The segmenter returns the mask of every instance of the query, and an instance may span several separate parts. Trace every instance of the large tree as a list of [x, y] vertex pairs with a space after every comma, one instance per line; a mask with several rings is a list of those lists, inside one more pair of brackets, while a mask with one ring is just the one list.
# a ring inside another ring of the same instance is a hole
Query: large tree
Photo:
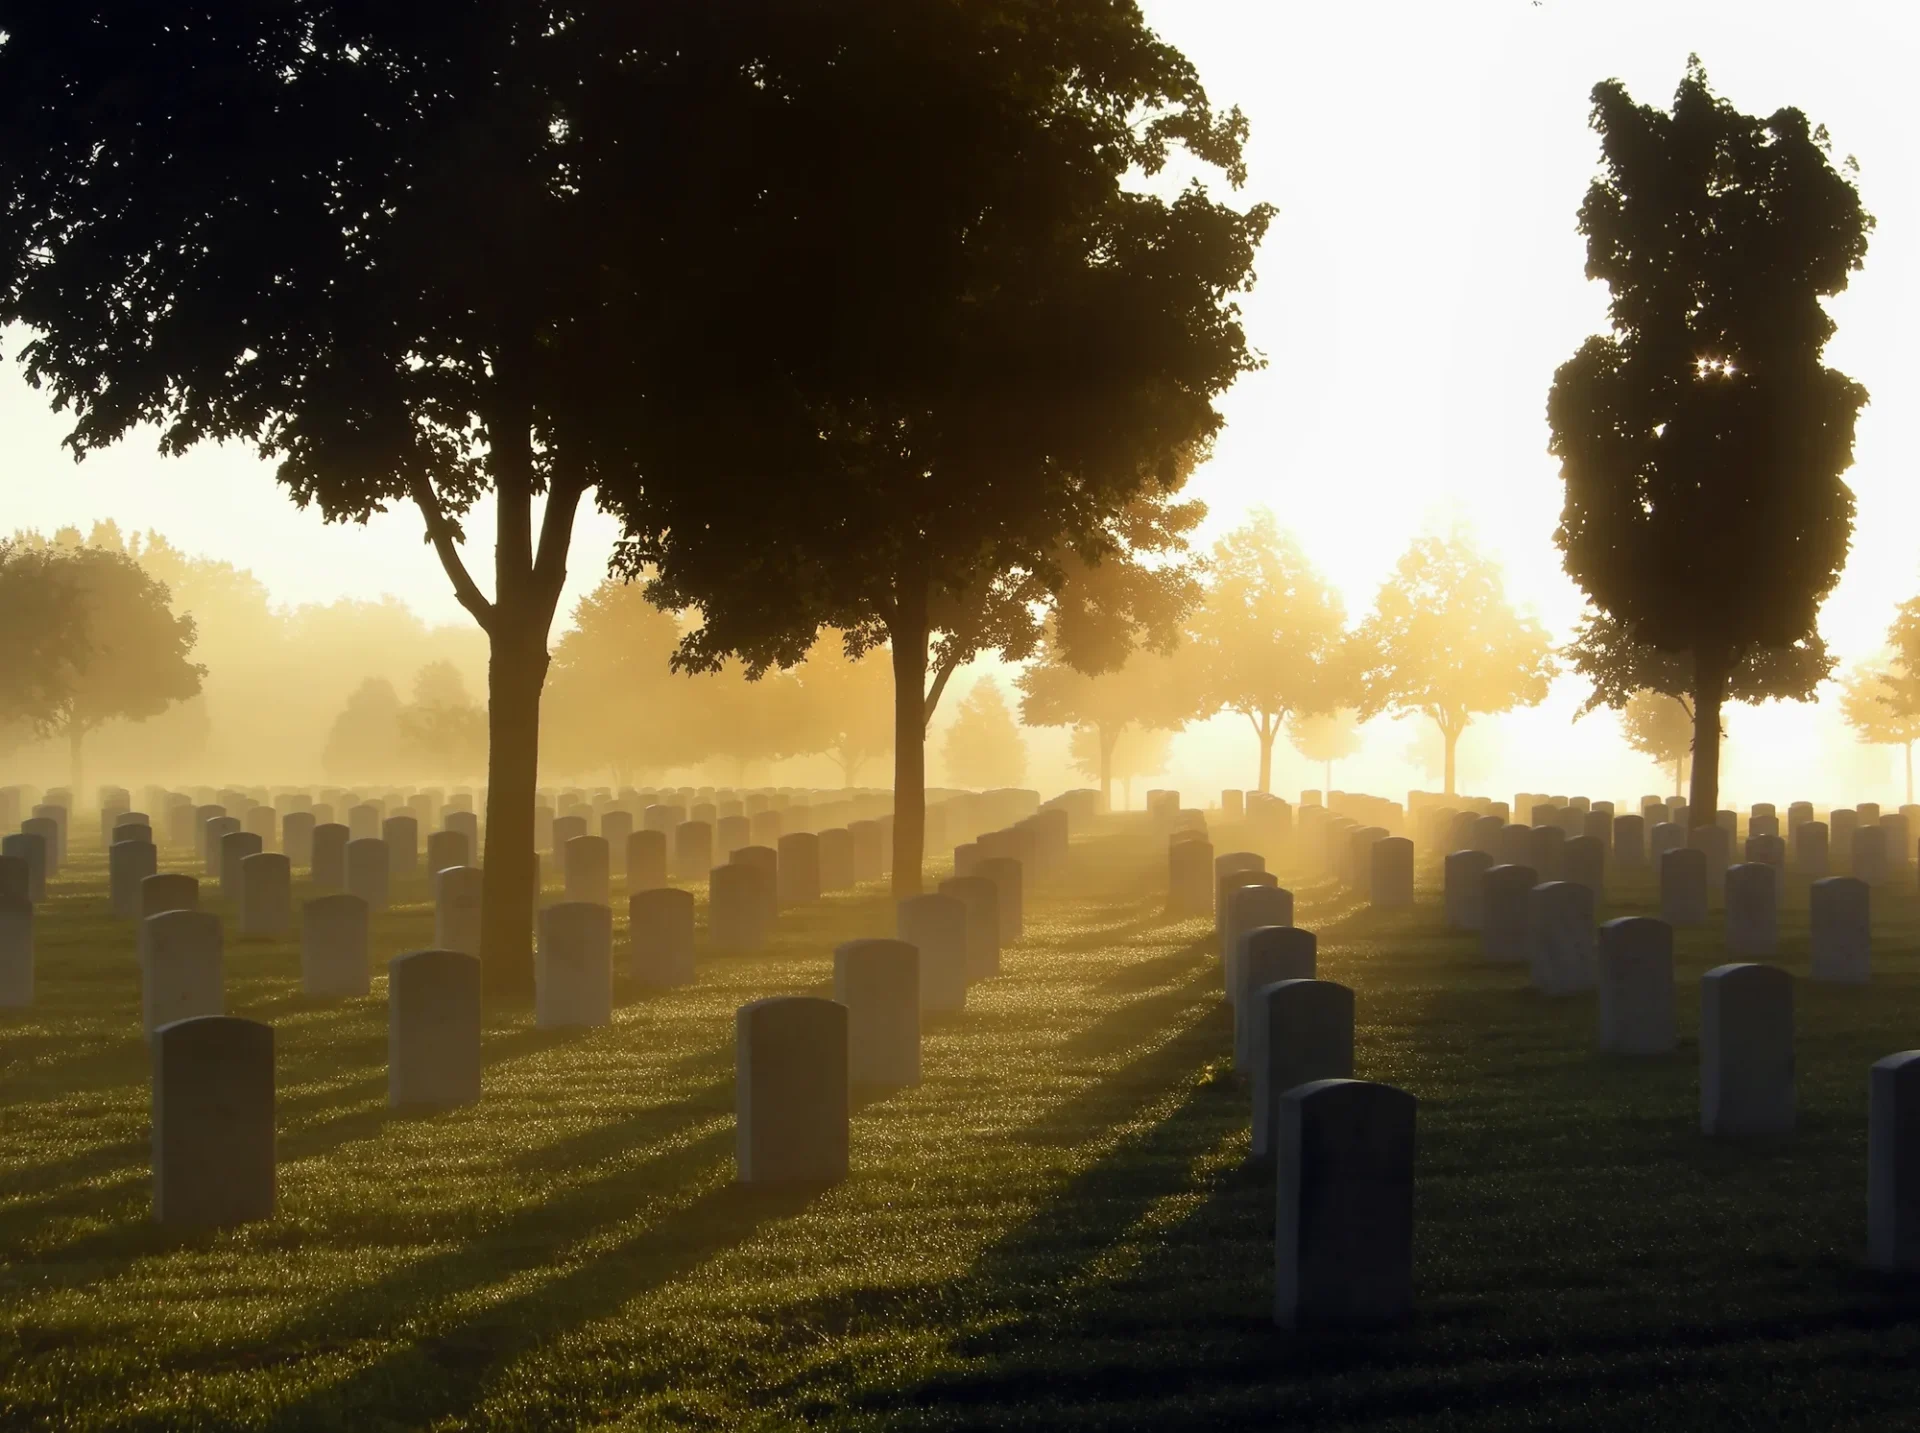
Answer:
[[[81, 456], [152, 423], [169, 453], [209, 439], [247, 442], [272, 459], [295, 501], [335, 520], [360, 520], [395, 503], [413, 506], [460, 602], [489, 638], [489, 753], [482, 957], [490, 996], [530, 996], [534, 864], [532, 828], [540, 697], [577, 508], [606, 465], [627, 463], [608, 435], [647, 411], [646, 363], [670, 364], [691, 385], [731, 390], [730, 356], [755, 349], [756, 316], [734, 308], [731, 328], [709, 321], [715, 256], [751, 253], [738, 238], [788, 158], [767, 134], [799, 148], [825, 137], [780, 130], [793, 116], [769, 74], [840, 75], [826, 26], [787, 6], [587, 4], [582, 0], [419, 1], [383, 6], [219, 0], [188, 7], [105, 0], [48, 6], [0, 0], [0, 320], [27, 326], [26, 374], [75, 418], [68, 445]], [[462, 520], [488, 496], [495, 528], [490, 584], [469, 565]]]
[[1670, 113], [1634, 103], [1617, 80], [1593, 91], [1592, 124], [1601, 137], [1603, 166], [1579, 213], [1590, 277], [1608, 284], [1610, 331], [1590, 338], [1556, 373], [1548, 403], [1552, 453], [1559, 459], [1566, 497], [1557, 536], [1569, 575], [1639, 645], [1689, 657], [1695, 737], [1689, 810], [1708, 823], [1717, 807], [1721, 711], [1734, 673], [1756, 648], [1789, 649], [1814, 637], [1817, 608], [1838, 579], [1849, 545], [1855, 505], [1841, 476], [1851, 464], [1855, 421], [1866, 391], [1821, 360], [1834, 326], [1823, 305], [1862, 264], [1872, 224], [1853, 182], [1853, 165], [1835, 168], [1826, 132], [1789, 107], [1764, 118], [1746, 115], [1712, 93], [1698, 59], [1691, 59]]
[[80, 587], [61, 553], [29, 535], [0, 541], [0, 664], [0, 717], [18, 740], [26, 740], [29, 733], [51, 721], [62, 693], [64, 672], [90, 655], [86, 607]]
[[1841, 712], [1863, 743], [1898, 745], [1903, 749], [1907, 803], [1913, 802], [1912, 743], [1920, 737], [1920, 597], [1901, 603], [1887, 632], [1888, 650], [1877, 659], [1857, 665], [1842, 684]]
[[806, 754], [823, 753], [840, 769], [843, 786], [854, 787], [867, 764], [890, 753], [893, 737], [892, 667], [885, 648], [849, 657], [842, 634], [830, 631], [823, 635], [794, 674], [797, 679], [796, 743]]
[[[953, 4], [833, 7], [811, 24], [835, 60], [828, 81], [797, 88], [776, 63], [755, 77], [784, 103], [782, 123], [762, 136], [773, 161], [750, 243], [721, 249], [700, 304], [724, 332], [753, 314], [770, 338], [728, 354], [724, 400], [692, 386], [697, 366], [662, 363], [633, 486], [603, 493], [626, 522], [625, 566], [654, 569], [649, 591], [664, 605], [701, 612], [680, 659], [696, 668], [740, 655], [757, 669], [798, 662], [824, 627], [846, 632], [854, 653], [886, 643], [894, 672], [895, 893], [917, 893], [922, 880], [926, 730], [948, 675], [975, 655], [1028, 656], [1072, 562], [1119, 562], [1138, 549], [1137, 498], [1172, 495], [1222, 422], [1213, 400], [1257, 361], [1246, 345], [1234, 299], [1247, 285], [1269, 211], [1216, 204], [1196, 179], [1168, 199], [1143, 187], [1178, 151], [1241, 181], [1242, 116], [1214, 114], [1192, 65], [1149, 31], [1131, 0], [953, 0]], [[1058, 628], [1076, 658], [1074, 623]]]
[[1363, 720], [1383, 710], [1423, 716], [1434, 722], [1443, 740], [1444, 791], [1455, 794], [1457, 742], [1474, 718], [1544, 701], [1556, 666], [1546, 631], [1530, 616], [1518, 612], [1508, 600], [1498, 564], [1457, 532], [1415, 538], [1379, 591], [1374, 609], [1350, 637], [1348, 658], [1356, 664], [1361, 698], [1357, 705]]
[[1269, 794], [1274, 741], [1290, 716], [1332, 710], [1353, 701], [1352, 670], [1344, 658], [1344, 607], [1337, 592], [1313, 566], [1295, 539], [1280, 530], [1272, 513], [1262, 508], [1214, 545], [1206, 593], [1194, 617], [1186, 654], [1197, 716], [1232, 710], [1247, 719], [1258, 741], [1258, 791]]
[[1333, 790], [1333, 763], [1359, 752], [1363, 744], [1357, 712], [1352, 707], [1341, 707], [1331, 711], [1292, 715], [1286, 726], [1289, 741], [1302, 756], [1323, 766], [1324, 791]]

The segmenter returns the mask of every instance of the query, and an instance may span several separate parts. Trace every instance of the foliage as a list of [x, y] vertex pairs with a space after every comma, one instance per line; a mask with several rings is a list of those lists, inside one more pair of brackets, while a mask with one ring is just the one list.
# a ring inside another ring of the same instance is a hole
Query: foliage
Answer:
[[90, 655], [88, 613], [83, 595], [61, 553], [30, 541], [0, 540], [0, 656], [0, 711], [17, 737], [24, 738], [34, 726], [51, 724], [63, 696], [63, 675], [73, 663], [86, 661]]
[[456, 666], [444, 660], [425, 664], [416, 675], [411, 700], [397, 715], [398, 747], [413, 773], [443, 779], [471, 778], [485, 771], [488, 735], [485, 710], [473, 701]]
[[[833, 65], [799, 76], [778, 55], [758, 79], [782, 106], [767, 132], [763, 195], [733, 241], [715, 247], [700, 320], [724, 331], [758, 328], [768, 340], [729, 352], [724, 402], [677, 353], [633, 387], [651, 397], [634, 472], [673, 477], [600, 489], [625, 524], [624, 569], [652, 569], [650, 594], [663, 606], [700, 612], [679, 659], [699, 669], [738, 655], [754, 670], [799, 663], [823, 627], [844, 631], [851, 656], [887, 642], [895, 672], [895, 889], [907, 895], [921, 883], [925, 729], [951, 672], [981, 653], [1021, 660], [1036, 649], [1048, 607], [1061, 613], [1053, 632], [1083, 670], [1115, 667], [1137, 633], [1092, 642], [1061, 598], [1079, 565], [1106, 573], [1182, 530], [1176, 492], [1222, 422], [1213, 400], [1255, 362], [1236, 308], [1270, 213], [1217, 204], [1196, 179], [1168, 200], [1137, 186], [1177, 157], [1215, 166], [1237, 185], [1245, 120], [1213, 112], [1191, 64], [1147, 29], [1136, 7], [1097, 0], [966, 0], [948, 5], [835, 8], [821, 25], [831, 37]], [[1114, 592], [1152, 585], [1146, 560]], [[822, 284], [822, 263], [861, 282]], [[1140, 626], [1122, 604], [1120, 628]]]
[[332, 725], [321, 760], [329, 778], [349, 783], [399, 780], [404, 774], [401, 756], [401, 701], [391, 682], [383, 678], [367, 678], [354, 690]]
[[1327, 787], [1332, 787], [1332, 768], [1335, 763], [1357, 753], [1364, 744], [1358, 713], [1352, 707], [1340, 707], [1331, 711], [1291, 715], [1287, 722], [1286, 731], [1290, 743], [1301, 756], [1322, 766]]
[[1790, 107], [1763, 118], [1745, 115], [1712, 94], [1698, 59], [1691, 59], [1670, 113], [1635, 104], [1616, 80], [1594, 88], [1592, 124], [1601, 137], [1603, 165], [1579, 213], [1589, 276], [1610, 286], [1609, 332], [1588, 339], [1556, 373], [1548, 403], [1552, 453], [1560, 460], [1566, 498], [1557, 535], [1569, 575], [1637, 644], [1692, 657], [1696, 724], [1692, 809], [1717, 810], [1719, 712], [1730, 671], [1755, 648], [1789, 649], [1813, 638], [1817, 609], [1840, 575], [1850, 539], [1855, 504], [1841, 476], [1851, 464], [1856, 414], [1868, 396], [1858, 384], [1821, 362], [1834, 325], [1821, 300], [1843, 291], [1863, 261], [1873, 220], [1864, 211], [1851, 174], [1834, 168], [1827, 134]]
[[1682, 774], [1691, 751], [1694, 734], [1693, 714], [1685, 698], [1679, 695], [1654, 689], [1643, 689], [1634, 693], [1620, 709], [1620, 725], [1622, 736], [1631, 748], [1648, 756], [1660, 764], [1674, 766], [1676, 793], [1680, 789]]
[[870, 762], [891, 752], [893, 739], [892, 669], [884, 647], [849, 657], [841, 633], [824, 632], [793, 675], [798, 684], [799, 709], [789, 741], [799, 750], [825, 752], [840, 769], [844, 786], [857, 786], [861, 772]]
[[[1629, 627], [1605, 614], [1590, 611], [1581, 621], [1574, 639], [1561, 653], [1571, 668], [1588, 679], [1593, 688], [1580, 710], [1580, 716], [1603, 705], [1621, 711], [1642, 691], [1653, 691], [1677, 699], [1691, 720], [1693, 710], [1694, 666], [1691, 652], [1664, 652], [1632, 637]], [[1726, 692], [1729, 699], [1751, 703], [1769, 700], [1812, 700], [1819, 685], [1830, 675], [1834, 664], [1818, 631], [1789, 647], [1754, 647], [1746, 650], [1728, 672]]]
[[1240, 713], [1251, 725], [1259, 743], [1259, 792], [1271, 791], [1271, 748], [1284, 722], [1292, 715], [1329, 710], [1356, 697], [1344, 648], [1345, 609], [1337, 592], [1313, 566], [1293, 536], [1281, 532], [1271, 511], [1262, 508], [1214, 545], [1207, 593], [1192, 622], [1188, 661], [1197, 716], [1224, 710]]
[[1121, 749], [1151, 751], [1154, 742], [1134, 740], [1153, 732], [1165, 733], [1185, 725], [1191, 710], [1181, 653], [1167, 655], [1145, 650], [1137, 651], [1119, 668], [1092, 675], [1077, 668], [1051, 639], [1038, 659], [1028, 665], [1015, 680], [1020, 690], [1020, 721], [1031, 727], [1073, 727], [1070, 749], [1077, 769], [1096, 781], [1104, 801], [1111, 801], [1111, 781], [1131, 779], [1121, 769]]
[[1026, 746], [997, 681], [989, 675], [976, 681], [960, 703], [945, 733], [942, 754], [947, 780], [964, 788], [981, 790], [1020, 785], [1025, 778], [1027, 763]]
[[1173, 733], [1168, 729], [1129, 727], [1119, 732], [1109, 746], [1100, 729], [1089, 724], [1073, 727], [1069, 740], [1069, 758], [1076, 772], [1100, 782], [1105, 796], [1111, 782], [1119, 781], [1123, 788], [1123, 807], [1131, 807], [1131, 786], [1136, 779], [1158, 775], [1166, 769], [1171, 753]]
[[1352, 635], [1348, 652], [1359, 674], [1362, 720], [1384, 711], [1423, 715], [1438, 726], [1444, 742], [1445, 791], [1454, 793], [1457, 739], [1475, 717], [1537, 704], [1545, 699], [1556, 666], [1547, 634], [1534, 618], [1517, 613], [1506, 597], [1498, 564], [1475, 549], [1463, 532], [1415, 538], [1377, 594], [1375, 609]]

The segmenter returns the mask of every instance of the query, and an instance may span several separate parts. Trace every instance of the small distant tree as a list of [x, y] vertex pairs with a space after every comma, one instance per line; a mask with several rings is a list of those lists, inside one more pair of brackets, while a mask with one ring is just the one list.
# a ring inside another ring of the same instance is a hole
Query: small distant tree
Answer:
[[1360, 690], [1359, 715], [1363, 721], [1384, 710], [1421, 715], [1436, 723], [1443, 741], [1444, 791], [1451, 796], [1456, 788], [1456, 748], [1460, 736], [1477, 716], [1504, 712], [1544, 701], [1556, 666], [1546, 632], [1537, 621], [1516, 611], [1507, 599], [1498, 565], [1457, 532], [1416, 538], [1379, 591], [1374, 610], [1352, 636], [1349, 652], [1357, 670]]
[[863, 767], [891, 753], [893, 737], [893, 675], [889, 653], [883, 647], [850, 657], [842, 633], [828, 631], [817, 641], [802, 665], [795, 669], [800, 709], [798, 725], [810, 734], [799, 744], [826, 754], [840, 769], [844, 787], [856, 786]]
[[[84, 798], [84, 746], [87, 735], [111, 720], [144, 721], [199, 693], [206, 668], [189, 660], [197, 636], [193, 617], [173, 613], [168, 588], [124, 552], [78, 545], [78, 532], [56, 534], [56, 545], [44, 553], [45, 573], [54, 574], [76, 603], [85, 639], [67, 650], [52, 652], [43, 672], [40, 702], [30, 715], [39, 734], [65, 738], [69, 748], [72, 788], [77, 798]], [[66, 601], [49, 593], [45, 601]]]
[[606, 771], [621, 785], [640, 772], [652, 773], [695, 762], [703, 753], [690, 720], [696, 680], [674, 673], [670, 661], [682, 634], [674, 617], [648, 601], [640, 585], [611, 580], [602, 582], [578, 600], [571, 613], [573, 625], [555, 644], [543, 707], [542, 760], [547, 767], [569, 772]]
[[1843, 679], [1840, 702], [1841, 714], [1864, 744], [1898, 746], [1903, 750], [1906, 802], [1913, 802], [1912, 743], [1920, 737], [1920, 684], [1895, 660], [1857, 666]]
[[451, 662], [437, 661], [422, 667], [415, 679], [411, 701], [397, 713], [398, 747], [412, 774], [429, 774], [445, 777], [462, 777], [484, 771], [487, 758], [488, 727], [485, 710], [472, 699], [457, 668]]
[[1107, 779], [1120, 781], [1123, 790], [1122, 809], [1131, 809], [1131, 787], [1135, 779], [1157, 775], [1165, 770], [1171, 752], [1172, 732], [1161, 728], [1127, 728], [1111, 743], [1103, 741], [1099, 730], [1090, 725], [1073, 728], [1069, 742], [1069, 756], [1076, 770], [1089, 777], [1105, 775]]
[[1595, 86], [1591, 122], [1601, 138], [1603, 167], [1579, 212], [1589, 275], [1610, 288], [1609, 332], [1588, 338], [1555, 375], [1547, 406], [1551, 453], [1560, 460], [1565, 497], [1557, 538], [1568, 574], [1635, 644], [1687, 659], [1695, 726], [1689, 810], [1708, 822], [1717, 808], [1721, 712], [1733, 673], [1755, 648], [1788, 649], [1813, 640], [1817, 610], [1840, 576], [1850, 541], [1855, 504], [1842, 476], [1851, 464], [1856, 417], [1867, 392], [1822, 359], [1835, 326], [1822, 300], [1843, 291], [1865, 257], [1872, 220], [1862, 207], [1851, 162], [1836, 170], [1827, 134], [1794, 108], [1750, 117], [1714, 95], [1697, 58], [1691, 58], [1670, 112], [1635, 104], [1617, 80]]
[[1211, 579], [1193, 621], [1186, 656], [1192, 675], [1196, 716], [1231, 710], [1247, 718], [1259, 744], [1258, 791], [1270, 793], [1273, 744], [1288, 717], [1330, 709], [1353, 697], [1350, 668], [1343, 662], [1344, 607], [1337, 593], [1315, 569], [1293, 537], [1281, 531], [1271, 511], [1258, 508], [1244, 525], [1227, 534], [1212, 548]]
[[1287, 731], [1290, 743], [1305, 758], [1322, 764], [1324, 769], [1323, 791], [1333, 790], [1332, 770], [1334, 762], [1355, 754], [1363, 745], [1358, 714], [1348, 706], [1329, 712], [1293, 716], [1288, 720]]
[[1685, 770], [1694, 734], [1693, 712], [1685, 698], [1649, 689], [1643, 689], [1634, 693], [1620, 710], [1621, 733], [1630, 747], [1673, 769], [1675, 797], [1684, 791]]
[[955, 716], [945, 735], [942, 752], [948, 778], [965, 788], [982, 789], [1020, 785], [1026, 775], [1027, 753], [1019, 729], [995, 679], [988, 675], [976, 681], [956, 710]]
[[383, 678], [369, 678], [354, 690], [332, 725], [321, 757], [324, 770], [334, 779], [350, 782], [398, 779], [401, 775], [401, 701], [392, 683]]
[[[1021, 691], [1020, 718], [1025, 725], [1036, 727], [1071, 726], [1070, 749], [1076, 768], [1098, 784], [1103, 807], [1110, 804], [1112, 781], [1131, 779], [1122, 773], [1121, 749], [1149, 751], [1154, 743], [1134, 740], [1148, 733], [1166, 734], [1183, 726], [1191, 707], [1174, 658], [1142, 650], [1117, 670], [1094, 675], [1079, 670], [1050, 642], [1038, 660], [1028, 666], [1016, 681]], [[1131, 773], [1146, 776], [1158, 768]]]

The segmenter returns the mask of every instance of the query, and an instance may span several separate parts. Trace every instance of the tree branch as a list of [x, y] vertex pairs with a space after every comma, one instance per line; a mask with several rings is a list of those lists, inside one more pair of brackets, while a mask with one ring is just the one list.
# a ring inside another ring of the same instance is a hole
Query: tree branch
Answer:
[[478, 589], [459, 552], [456, 534], [438, 498], [425, 478], [416, 476], [409, 481], [410, 493], [424, 519], [428, 537], [453, 584], [457, 599], [484, 631], [491, 631], [493, 606]]
[[535, 587], [550, 604], [556, 603], [566, 576], [567, 564], [578, 505], [586, 487], [586, 483], [556, 474], [548, 490], [534, 564]]
[[943, 661], [936, 674], [933, 684], [926, 697], [923, 718], [923, 727], [929, 724], [949, 680], [958, 665], [957, 658], [949, 658]]

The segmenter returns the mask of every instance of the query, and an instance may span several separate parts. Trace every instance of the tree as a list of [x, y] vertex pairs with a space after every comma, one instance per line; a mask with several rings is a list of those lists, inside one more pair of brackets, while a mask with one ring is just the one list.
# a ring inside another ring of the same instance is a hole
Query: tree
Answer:
[[[637, 6], [547, 0], [359, 6], [304, 0], [268, 5], [219, 0], [186, 9], [107, 0], [46, 7], [4, 0], [0, 22], [0, 321], [27, 326], [26, 375], [75, 419], [67, 443], [79, 457], [154, 423], [169, 454], [206, 440], [247, 442], [272, 460], [295, 501], [344, 522], [399, 504], [413, 506], [461, 604], [487, 634], [489, 749], [481, 952], [489, 997], [532, 995], [533, 828], [541, 687], [576, 514], [586, 490], [633, 459], [613, 438], [652, 411], [648, 365], [673, 369], [687, 392], [733, 390], [732, 357], [754, 351], [770, 314], [725, 305], [726, 266], [752, 255], [751, 215], [780, 227], [794, 211], [765, 208], [793, 155], [782, 142], [794, 75], [834, 75], [841, 60], [823, 17], [777, 7]], [[490, 595], [466, 562], [463, 522], [484, 495], [496, 526]], [[805, 149], [823, 138], [817, 128], [786, 142]]]
[[[757, 671], [798, 662], [824, 626], [846, 632], [851, 654], [887, 644], [894, 673], [895, 894], [917, 894], [922, 880], [926, 729], [952, 671], [983, 652], [1023, 660], [1076, 562], [1098, 568], [1142, 552], [1143, 499], [1169, 499], [1221, 424], [1214, 399], [1254, 364], [1236, 310], [1269, 210], [1232, 211], [1192, 182], [1171, 201], [1138, 189], [1179, 150], [1241, 183], [1242, 116], [1214, 114], [1191, 64], [1147, 30], [1135, 6], [1096, 0], [964, 0], [961, 4], [849, 7], [830, 24], [834, 63], [813, 86], [795, 87], [777, 65], [757, 77], [783, 100], [757, 220], [717, 258], [703, 320], [730, 331], [749, 312], [769, 340], [728, 354], [726, 399], [673, 388], [686, 363], [662, 364], [635, 471], [675, 479], [600, 491], [624, 522], [623, 569], [653, 569], [649, 592], [661, 605], [700, 612], [678, 660], [697, 669], [738, 655]], [[1095, 671], [1114, 644], [1082, 657], [1072, 621], [1057, 628], [1068, 653]]]
[[1685, 698], [1650, 689], [1643, 689], [1634, 693], [1620, 710], [1621, 732], [1629, 746], [1664, 765], [1671, 764], [1674, 770], [1674, 795], [1679, 796], [1683, 789], [1686, 762], [1694, 734], [1693, 713]]
[[1145, 755], [1155, 749], [1153, 740], [1133, 741], [1149, 732], [1166, 733], [1184, 726], [1192, 707], [1176, 658], [1147, 651], [1135, 652], [1120, 669], [1091, 676], [1075, 667], [1053, 642], [1048, 642], [1041, 657], [1024, 669], [1016, 682], [1021, 691], [1020, 720], [1030, 727], [1073, 727], [1070, 749], [1077, 769], [1098, 783], [1103, 807], [1110, 805], [1112, 781], [1159, 770], [1135, 770], [1118, 756], [1124, 747]]
[[1122, 809], [1131, 809], [1131, 788], [1134, 780], [1163, 773], [1170, 757], [1173, 733], [1167, 729], [1130, 727], [1124, 730], [1111, 743], [1103, 741], [1097, 728], [1088, 725], [1074, 728], [1069, 739], [1069, 756], [1076, 770], [1086, 776], [1119, 781], [1123, 789]]
[[703, 755], [691, 715], [695, 703], [690, 679], [672, 671], [671, 660], [683, 633], [677, 620], [648, 601], [640, 585], [608, 579], [579, 599], [571, 613], [573, 625], [555, 644], [546, 703], [548, 717], [543, 727], [543, 761], [564, 772], [609, 772], [618, 786], [643, 773], [657, 773], [698, 760]]
[[795, 744], [827, 754], [841, 770], [844, 787], [855, 787], [863, 767], [890, 752], [893, 738], [892, 669], [885, 650], [867, 651], [856, 657], [848, 655], [842, 634], [825, 633], [795, 672], [801, 708], [795, 730], [806, 733]]
[[1323, 791], [1333, 791], [1332, 763], [1357, 753], [1363, 744], [1357, 712], [1350, 707], [1341, 707], [1332, 711], [1290, 716], [1287, 725], [1288, 738], [1296, 750], [1308, 760], [1324, 764]]
[[[87, 736], [110, 720], [142, 722], [199, 693], [206, 668], [189, 660], [197, 637], [193, 617], [174, 614], [168, 589], [123, 552], [81, 545], [78, 531], [63, 530], [35, 561], [42, 583], [53, 582], [40, 599], [60, 610], [70, 601], [76, 609], [66, 615], [78, 624], [81, 639], [43, 653], [37, 696], [27, 714], [39, 735], [64, 737], [69, 750], [71, 787], [77, 799], [84, 799], [84, 750]], [[35, 534], [20, 534], [15, 542], [39, 547]]]
[[[1903, 752], [1907, 804], [1913, 801], [1912, 743], [1920, 737], [1920, 681], [1909, 662], [1910, 647], [1902, 643], [1887, 658], [1857, 665], [1842, 682], [1841, 713], [1863, 743], [1900, 746]], [[1920, 598], [1905, 603], [1889, 635], [1898, 644], [1903, 635], [1914, 635], [1916, 615], [1920, 615]]]
[[330, 778], [348, 782], [380, 782], [401, 780], [406, 775], [401, 752], [401, 701], [392, 684], [384, 678], [367, 678], [353, 692], [331, 726], [321, 761]]
[[411, 702], [397, 711], [398, 747], [413, 775], [428, 774], [443, 778], [463, 778], [485, 770], [487, 755], [487, 723], [485, 711], [473, 702], [457, 667], [445, 660], [425, 664], [416, 675]]
[[52, 722], [62, 695], [62, 674], [67, 664], [86, 661], [90, 654], [86, 607], [79, 587], [58, 552], [32, 540], [0, 540], [0, 685], [0, 711], [15, 737], [24, 740], [34, 729]]
[[1331, 709], [1357, 694], [1348, 690], [1351, 674], [1343, 660], [1344, 608], [1338, 594], [1313, 567], [1293, 537], [1280, 531], [1270, 510], [1257, 509], [1246, 524], [1223, 537], [1213, 548], [1212, 578], [1194, 622], [1190, 647], [1200, 715], [1228, 709], [1246, 717], [1257, 737], [1259, 752], [1258, 791], [1270, 793], [1273, 743], [1289, 716]]
[[1498, 564], [1476, 550], [1461, 531], [1445, 535], [1416, 537], [1379, 591], [1374, 610], [1352, 635], [1349, 651], [1360, 683], [1359, 715], [1365, 720], [1384, 710], [1423, 715], [1438, 726], [1444, 749], [1444, 791], [1455, 794], [1457, 740], [1476, 716], [1537, 704], [1545, 698], [1556, 667], [1547, 634], [1534, 618], [1517, 613], [1506, 598]]
[[977, 680], [959, 705], [945, 735], [942, 756], [948, 779], [960, 786], [979, 790], [1018, 786], [1025, 779], [1027, 760], [1025, 744], [997, 682], [990, 675]]
[[1552, 453], [1559, 459], [1566, 496], [1557, 537], [1568, 573], [1633, 643], [1688, 658], [1695, 735], [1689, 810], [1708, 822], [1717, 808], [1721, 711], [1732, 675], [1755, 648], [1791, 649], [1814, 638], [1817, 609], [1837, 580], [1850, 542], [1854, 501], [1844, 481], [1865, 389], [1821, 361], [1834, 327], [1821, 299], [1841, 292], [1863, 262], [1873, 221], [1861, 206], [1851, 161], [1836, 171], [1827, 134], [1794, 108], [1756, 119], [1714, 96], [1696, 57], [1678, 88], [1671, 114], [1634, 104], [1617, 80], [1595, 87], [1592, 116], [1605, 164], [1579, 211], [1589, 276], [1610, 286], [1610, 331], [1589, 338], [1556, 373], [1548, 401]]

